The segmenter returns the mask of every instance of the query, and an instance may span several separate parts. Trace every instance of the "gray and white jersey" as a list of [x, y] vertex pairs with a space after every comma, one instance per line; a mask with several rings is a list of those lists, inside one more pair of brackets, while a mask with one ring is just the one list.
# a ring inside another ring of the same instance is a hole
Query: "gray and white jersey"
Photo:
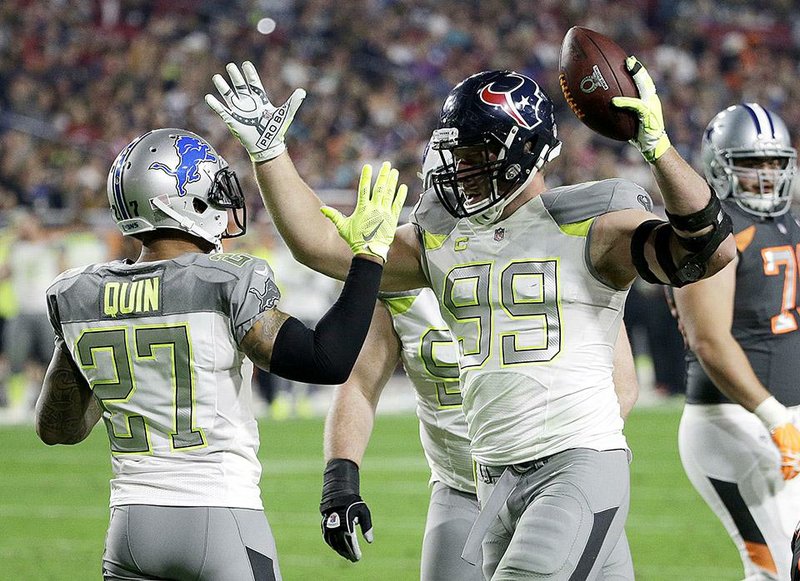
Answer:
[[527, 202], [508, 218], [495, 224], [481, 225], [467, 219], [448, 220], [439, 204], [421, 201], [411, 218], [420, 227], [426, 274], [442, 306], [442, 314], [458, 344], [463, 406], [475, 459], [483, 465], [503, 465], [519, 463], [578, 447], [602, 450], [627, 447], [612, 377], [614, 347], [621, 323], [627, 290], [613, 289], [600, 280], [587, 259], [593, 219], [605, 213], [631, 208], [651, 209], [650, 199], [645, 191], [628, 180], [614, 179], [552, 189]]
[[391, 313], [395, 330], [402, 343], [401, 359], [406, 372], [415, 390], [416, 400], [416, 412], [420, 422], [420, 440], [431, 471], [431, 482], [439, 481], [459, 491], [476, 494], [466, 421], [463, 415], [456, 347], [442, 318], [436, 299], [431, 290], [426, 288], [402, 293], [385, 293], [380, 296]]
[[251, 400], [252, 365], [237, 346], [261, 312], [276, 307], [280, 295], [267, 262], [245, 254], [210, 254], [189, 253], [172, 260], [133, 264], [119, 261], [66, 271], [52, 283], [47, 294], [49, 314], [56, 334], [61, 337], [102, 407], [112, 455], [111, 505], [140, 504], [175, 506], [219, 506], [262, 509], [259, 486], [261, 466], [256, 457], [259, 441]]

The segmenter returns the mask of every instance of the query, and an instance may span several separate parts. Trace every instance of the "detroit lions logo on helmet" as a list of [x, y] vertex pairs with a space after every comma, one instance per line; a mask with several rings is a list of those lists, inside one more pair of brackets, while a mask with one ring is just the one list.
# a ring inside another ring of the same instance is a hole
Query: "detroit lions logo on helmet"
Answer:
[[[539, 105], [544, 98], [538, 86], [522, 76], [514, 73], [510, 73], [503, 78], [493, 81], [479, 90], [479, 97], [483, 103], [498, 107], [524, 129], [532, 129], [543, 122], [539, 115]], [[534, 86], [525, 88], [526, 83]], [[535, 99], [534, 103], [531, 98], [531, 93]]]
[[199, 164], [206, 162], [217, 162], [217, 156], [213, 153], [209, 144], [194, 137], [181, 134], [176, 140], [174, 145], [179, 159], [179, 165], [174, 169], [161, 162], [153, 162], [148, 169], [160, 170], [174, 177], [177, 182], [177, 190], [180, 197], [187, 195], [186, 188], [187, 184], [199, 181], [202, 177], [199, 171]]

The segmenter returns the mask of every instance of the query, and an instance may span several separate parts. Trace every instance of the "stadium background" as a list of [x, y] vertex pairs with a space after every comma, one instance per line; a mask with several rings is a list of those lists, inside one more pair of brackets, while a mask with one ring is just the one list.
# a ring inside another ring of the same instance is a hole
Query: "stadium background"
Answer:
[[[633, 147], [594, 135], [571, 115], [557, 86], [559, 44], [569, 26], [582, 25], [609, 35], [646, 64], [659, 90], [672, 143], [696, 168], [702, 127], [724, 105], [753, 100], [780, 113], [798, 142], [800, 118], [800, 7], [792, 0], [762, 1], [758, 7], [745, 0], [544, 0], [534, 1], [288, 0], [6, 0], [0, 4], [0, 320], [7, 329], [20, 313], [37, 313], [42, 287], [65, 267], [137, 254], [135, 246], [118, 235], [107, 211], [105, 173], [117, 151], [136, 136], [155, 127], [180, 126], [204, 135], [236, 170], [248, 195], [252, 227], [246, 239], [228, 248], [266, 255], [277, 271], [286, 310], [313, 322], [336, 294], [336, 284], [297, 265], [282, 246], [262, 208], [245, 152], [201, 99], [227, 62], [254, 61], [274, 102], [280, 103], [299, 85], [309, 92], [289, 133], [288, 145], [300, 172], [328, 203], [348, 207], [362, 163], [390, 159], [410, 186], [409, 206], [416, 200], [421, 154], [448, 89], [467, 75], [489, 68], [512, 68], [538, 79], [553, 99], [564, 149], [547, 173], [549, 186], [622, 175], [657, 193], [648, 169]], [[331, 390], [288, 385], [261, 374], [265, 500], [287, 579], [414, 579], [426, 502], [425, 466], [416, 437], [411, 391], [400, 374], [387, 389], [375, 435], [365, 463], [365, 491], [376, 515], [376, 546], [365, 548], [366, 561], [354, 566], [337, 559], [319, 540], [316, 517], [321, 465], [321, 418]], [[11, 374], [5, 353], [15, 343], [13, 333], [0, 348], [0, 579], [97, 579], [106, 517], [108, 459], [102, 429], [76, 449], [47, 449], [34, 438], [29, 418], [41, 371], [35, 350], [24, 373]], [[641, 286], [632, 294], [626, 319], [634, 344], [644, 394], [625, 429], [635, 453], [633, 501], [628, 527], [639, 579], [735, 579], [742, 574], [730, 541], [686, 481], [677, 458], [676, 432], [681, 402], [681, 342], [657, 288]]]

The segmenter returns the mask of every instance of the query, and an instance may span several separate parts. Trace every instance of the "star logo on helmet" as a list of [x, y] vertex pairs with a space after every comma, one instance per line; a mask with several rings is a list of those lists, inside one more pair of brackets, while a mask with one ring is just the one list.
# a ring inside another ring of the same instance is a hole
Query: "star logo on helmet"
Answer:
[[[532, 129], [542, 122], [538, 114], [539, 104], [543, 101], [544, 97], [537, 85], [525, 77], [515, 73], [509, 73], [504, 78], [493, 81], [479, 90], [478, 95], [482, 102], [497, 107], [514, 120], [515, 123], [526, 129]], [[518, 95], [519, 99], [515, 101], [514, 96], [528, 84], [534, 84], [534, 91], [535, 103], [531, 103], [531, 95], [527, 94]]]

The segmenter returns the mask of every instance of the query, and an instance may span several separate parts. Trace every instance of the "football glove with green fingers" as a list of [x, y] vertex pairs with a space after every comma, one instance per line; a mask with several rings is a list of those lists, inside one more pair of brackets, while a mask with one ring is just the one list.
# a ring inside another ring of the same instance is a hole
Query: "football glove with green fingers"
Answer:
[[372, 168], [370, 164], [363, 165], [358, 190], [358, 198], [353, 214], [346, 217], [334, 208], [323, 206], [320, 211], [333, 222], [342, 238], [348, 243], [354, 254], [369, 254], [381, 258], [385, 261], [396, 230], [397, 224], [407, 193], [407, 187], [403, 185], [398, 186], [399, 174], [396, 169], [392, 169], [389, 162], [383, 162], [374, 185], [372, 186]]
[[665, 130], [661, 103], [656, 93], [656, 87], [648, 72], [633, 55], [626, 58], [626, 67], [631, 74], [639, 93], [640, 98], [622, 97], [614, 97], [611, 102], [616, 107], [632, 110], [639, 117], [638, 134], [629, 142], [638, 148], [647, 162], [654, 163], [671, 145]]
[[242, 65], [242, 71], [232, 62], [226, 66], [232, 88], [220, 74], [213, 75], [212, 80], [225, 104], [209, 93], [205, 97], [205, 101], [224, 121], [233, 135], [237, 137], [248, 152], [253, 162], [263, 162], [273, 159], [285, 151], [284, 136], [306, 94], [302, 88], [296, 89], [285, 103], [279, 107], [275, 107], [268, 98], [256, 69], [251, 62], [245, 61]]

